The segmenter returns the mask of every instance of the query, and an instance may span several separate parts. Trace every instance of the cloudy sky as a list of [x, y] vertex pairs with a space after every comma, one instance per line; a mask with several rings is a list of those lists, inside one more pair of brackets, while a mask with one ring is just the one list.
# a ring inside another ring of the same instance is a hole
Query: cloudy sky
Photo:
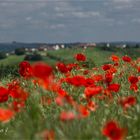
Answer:
[[140, 41], [140, 0], [0, 0], [0, 42], [10, 42], [14, 40], [20, 42], [75, 42], [80, 41], [85, 42], [113, 41]]

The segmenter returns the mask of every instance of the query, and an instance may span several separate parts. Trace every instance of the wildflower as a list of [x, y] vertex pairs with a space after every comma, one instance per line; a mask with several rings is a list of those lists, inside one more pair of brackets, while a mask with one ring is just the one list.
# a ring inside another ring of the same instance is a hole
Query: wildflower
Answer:
[[138, 80], [139, 81], [137, 77], [135, 76], [129, 76], [128, 81], [132, 84], [137, 84]]
[[106, 73], [105, 76], [105, 81], [107, 84], [111, 83], [113, 79], [113, 75], [110, 73]]
[[130, 89], [134, 91], [135, 92], [139, 91], [138, 90], [138, 88], [137, 84], [139, 80], [138, 77], [134, 76], [129, 76], [128, 81], [129, 81], [131, 85], [130, 84]]
[[138, 88], [137, 84], [131, 84], [130, 87], [130, 89], [134, 91], [135, 92], [139, 91], [138, 90]]
[[90, 112], [87, 107], [83, 106], [84, 105], [79, 105], [78, 109], [79, 113], [79, 117], [78, 115], [79, 118], [84, 118], [89, 116], [90, 114]]
[[86, 87], [84, 91], [84, 93], [87, 98], [91, 98], [91, 97], [101, 93], [102, 89], [102, 87], [100, 86], [96, 86], [94, 87]]
[[84, 54], [80, 53], [75, 55], [75, 59], [78, 61], [86, 61], [86, 56]]
[[105, 71], [109, 70], [112, 66], [111, 64], [106, 64], [102, 66], [102, 69]]
[[110, 121], [106, 123], [102, 131], [102, 134], [107, 137], [111, 140], [122, 140], [124, 138], [125, 134], [125, 132], [126, 132], [124, 128], [121, 128], [117, 122], [113, 121]]
[[116, 92], [118, 92], [120, 88], [120, 85], [118, 84], [114, 84], [116, 83], [108, 85], [108, 89], [111, 91]]
[[87, 108], [91, 111], [96, 111], [97, 107], [98, 107], [95, 102], [91, 101], [89, 101], [87, 105]]
[[112, 54], [111, 59], [113, 62], [118, 62], [119, 61], [119, 57], [115, 55], [113, 55]]
[[41, 137], [44, 139], [42, 140], [54, 140], [55, 138], [55, 134], [53, 130], [45, 130], [41, 133]]
[[69, 70], [65, 64], [61, 62], [58, 62], [60, 63], [56, 63], [58, 64], [56, 65], [58, 69], [61, 73], [67, 73]]
[[68, 64], [66, 66], [68, 70], [69, 71], [73, 70], [72, 69], [77, 67], [79, 65], [72, 63]]
[[32, 76], [32, 68], [29, 62], [25, 61], [24, 61], [20, 63], [19, 66], [19, 71], [20, 75], [24, 77], [24, 78], [28, 78]]
[[94, 81], [92, 78], [89, 78], [85, 79], [85, 86], [87, 87], [91, 86], [95, 86]]
[[127, 62], [131, 62], [132, 61], [131, 57], [127, 56], [123, 56], [122, 59], [123, 61]]
[[101, 75], [93, 75], [92, 78], [95, 82], [103, 81], [103, 76]]
[[63, 106], [64, 105], [64, 101], [63, 97], [59, 96], [58, 95], [55, 99], [56, 104], [60, 106]]
[[138, 67], [137, 68], [138, 73], [140, 73], [140, 66]]
[[127, 96], [129, 97], [125, 97], [123, 98], [119, 101], [121, 105], [124, 109], [126, 109], [130, 107], [135, 105], [136, 103], [136, 97], [132, 96]]
[[53, 70], [52, 67], [51, 67], [45, 63], [41, 62], [37, 63], [32, 66], [34, 76], [38, 78], [43, 79], [43, 80], [46, 79], [51, 75], [52, 75]]
[[66, 82], [77, 87], [82, 86], [86, 85], [85, 84], [85, 77], [83, 76], [78, 75], [76, 76], [75, 76], [71, 78], [66, 78]]
[[60, 116], [60, 120], [63, 121], [69, 121], [74, 120], [76, 116], [75, 115], [73, 112], [69, 111], [70, 112], [61, 112]]
[[83, 74], [86, 75], [90, 74], [89, 73], [89, 70], [84, 70]]
[[0, 108], [0, 121], [2, 122], [6, 122], [10, 120], [14, 115], [14, 112], [12, 110], [8, 109]]
[[25, 107], [25, 102], [23, 101], [15, 101], [12, 103], [12, 107], [15, 112], [19, 112], [21, 109]]
[[20, 86], [19, 83], [12, 82], [12, 83], [8, 85], [8, 90], [9, 94], [12, 98], [17, 99], [24, 101], [28, 98], [28, 93], [23, 90]]
[[8, 96], [9, 94], [8, 89], [4, 88], [5, 87], [0, 87], [0, 103], [8, 101]]

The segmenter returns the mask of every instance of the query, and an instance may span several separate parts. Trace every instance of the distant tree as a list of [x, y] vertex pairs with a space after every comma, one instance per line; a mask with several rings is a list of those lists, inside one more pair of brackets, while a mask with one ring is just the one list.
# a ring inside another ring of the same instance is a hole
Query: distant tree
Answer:
[[127, 43], [126, 48], [131, 48], [129, 44], [128, 45]]
[[15, 50], [15, 54], [18, 55], [24, 55], [25, 53], [25, 48], [16, 48]]
[[135, 48], [139, 48], [140, 46], [138, 43], [137, 45], [136, 43]]
[[39, 54], [35, 53], [33, 54], [29, 54], [25, 56], [24, 60], [33, 61], [38, 61], [42, 60], [42, 56]]
[[5, 52], [0, 52], [0, 59], [3, 59], [7, 57]]

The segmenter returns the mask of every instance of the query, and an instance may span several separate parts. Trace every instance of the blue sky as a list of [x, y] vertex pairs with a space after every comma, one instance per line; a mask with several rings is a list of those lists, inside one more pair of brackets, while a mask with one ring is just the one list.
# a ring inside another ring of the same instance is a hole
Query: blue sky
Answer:
[[140, 0], [0, 0], [0, 42], [10, 42], [14, 40], [20, 42], [75, 42], [79, 41], [86, 42], [115, 41], [140, 41]]

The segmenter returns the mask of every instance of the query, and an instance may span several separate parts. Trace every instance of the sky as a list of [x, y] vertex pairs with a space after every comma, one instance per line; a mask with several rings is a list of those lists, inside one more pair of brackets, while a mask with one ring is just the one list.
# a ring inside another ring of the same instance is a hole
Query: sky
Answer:
[[89, 42], [112, 41], [140, 41], [140, 0], [0, 0], [0, 42], [10, 42], [14, 41], [21, 42], [44, 42], [48, 43], [63, 42]]

